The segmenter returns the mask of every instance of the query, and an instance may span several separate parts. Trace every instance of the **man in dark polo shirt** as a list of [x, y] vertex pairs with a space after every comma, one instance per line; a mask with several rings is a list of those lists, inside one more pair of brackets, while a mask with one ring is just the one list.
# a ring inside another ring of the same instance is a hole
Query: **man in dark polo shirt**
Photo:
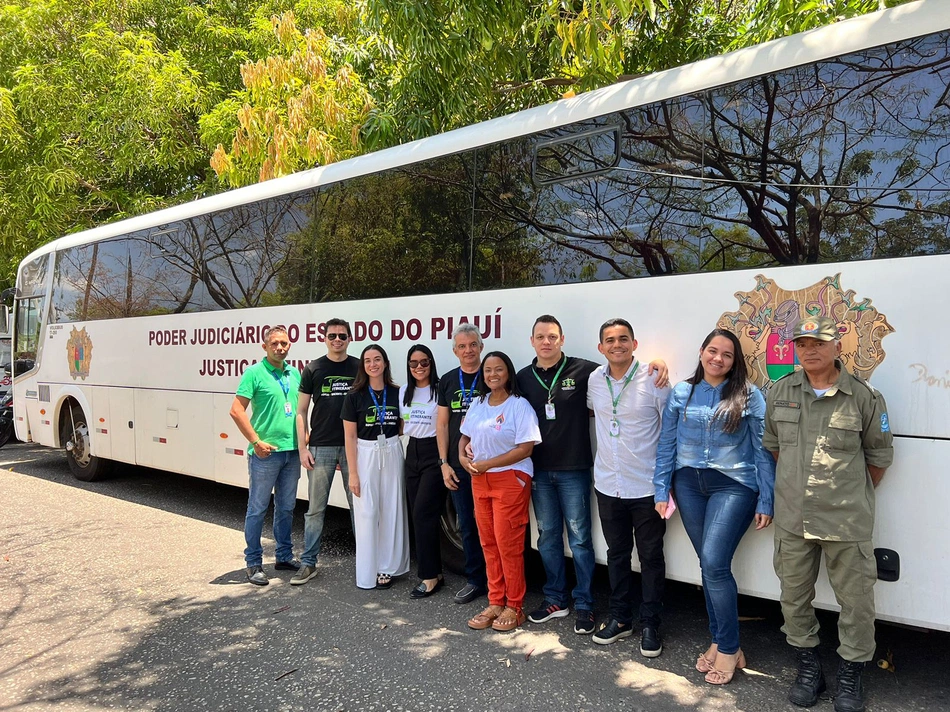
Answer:
[[459, 457], [460, 426], [473, 399], [487, 391], [478, 378], [483, 342], [478, 328], [468, 323], [457, 326], [453, 333], [453, 351], [459, 360], [459, 367], [441, 375], [438, 385], [437, 443], [444, 484], [450, 491], [458, 517], [465, 559], [466, 585], [456, 593], [454, 600], [459, 604], [469, 603], [487, 592], [487, 579], [484, 557], [475, 520], [471, 476], [460, 464]]
[[[530, 341], [537, 355], [531, 364], [518, 372], [518, 388], [536, 410], [543, 442], [535, 446], [532, 456], [535, 472], [532, 482], [532, 500], [539, 534], [538, 547], [546, 573], [542, 604], [527, 617], [535, 624], [569, 615], [570, 600], [568, 596], [563, 538], [565, 523], [575, 571], [576, 585], [571, 593], [576, 613], [574, 632], [580, 635], [591, 634], [595, 628], [591, 584], [595, 563], [591, 529], [591, 469], [593, 465], [590, 430], [590, 414], [587, 405], [587, 387], [590, 374], [599, 366], [594, 362], [564, 355], [562, 349], [565, 338], [559, 321], [552, 315], [542, 315], [535, 320]], [[659, 361], [650, 364], [650, 371], [659, 370], [657, 381], [665, 384], [667, 371], [665, 364]]]
[[[299, 462], [294, 455], [296, 448], [296, 432], [294, 424], [300, 378], [299, 371], [285, 363], [290, 347], [288, 335], [284, 327], [271, 327], [265, 331], [263, 346], [266, 357], [244, 371], [229, 413], [241, 433], [248, 441], [249, 496], [244, 529], [246, 544], [245, 554], [247, 579], [252, 584], [263, 586], [270, 583], [262, 567], [261, 534], [272, 491], [274, 495], [273, 533], [276, 544], [276, 569], [297, 570], [301, 564], [293, 556], [291, 537], [293, 511], [296, 504], [296, 491], [300, 473]], [[250, 404], [252, 413], [248, 416], [247, 409]]]
[[[300, 465], [307, 470], [309, 507], [305, 515], [304, 550], [301, 556], [301, 567], [291, 581], [292, 586], [305, 584], [315, 576], [329, 494], [335, 472], [339, 465], [352, 517], [352, 495], [347, 486], [348, 470], [345, 453], [343, 423], [340, 416], [344, 399], [351, 386], [359, 365], [358, 358], [346, 355], [352, 336], [349, 324], [344, 319], [332, 318], [326, 322], [327, 355], [310, 362], [304, 370], [301, 379], [296, 421]], [[309, 435], [307, 431], [307, 416], [312, 402], [313, 406], [309, 421]]]

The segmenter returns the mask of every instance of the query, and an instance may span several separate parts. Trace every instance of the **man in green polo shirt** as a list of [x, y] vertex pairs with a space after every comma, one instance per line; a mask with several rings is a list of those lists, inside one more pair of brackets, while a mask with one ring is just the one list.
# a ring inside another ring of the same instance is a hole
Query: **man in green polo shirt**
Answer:
[[[244, 530], [246, 543], [245, 555], [247, 580], [253, 584], [263, 586], [270, 583], [262, 567], [261, 533], [272, 490], [274, 494], [273, 532], [276, 545], [276, 569], [297, 571], [300, 564], [293, 554], [291, 538], [292, 520], [300, 469], [297, 453], [295, 418], [300, 380], [300, 372], [284, 363], [290, 347], [287, 331], [279, 326], [265, 330], [263, 348], [267, 356], [244, 372], [231, 407], [230, 415], [248, 442], [249, 496]], [[249, 404], [252, 409], [249, 417], [247, 412]]]
[[866, 382], [849, 374], [839, 359], [841, 348], [837, 323], [829, 317], [811, 317], [796, 324], [792, 336], [796, 357], [802, 368], [778, 380], [768, 392], [763, 444], [777, 459], [774, 499], [775, 531], [774, 567], [781, 584], [781, 604], [788, 643], [797, 649], [799, 671], [787, 695], [790, 701], [804, 708], [815, 704], [826, 685], [817, 651], [819, 625], [812, 605], [822, 552], [831, 585], [841, 609], [838, 623], [840, 664], [837, 675], [838, 690], [834, 703], [835, 712], [862, 712], [865, 706], [860, 672], [875, 653], [874, 627], [875, 615], [873, 588], [877, 577], [876, 562], [871, 541], [874, 522], [875, 489], [893, 458], [892, 438], [884, 398]]

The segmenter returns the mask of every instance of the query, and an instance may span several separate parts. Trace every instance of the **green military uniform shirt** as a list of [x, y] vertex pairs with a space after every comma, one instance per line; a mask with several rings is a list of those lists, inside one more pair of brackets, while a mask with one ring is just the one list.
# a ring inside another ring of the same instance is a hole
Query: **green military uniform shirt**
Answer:
[[778, 380], [768, 393], [763, 444], [768, 451], [778, 452], [774, 497], [775, 525], [805, 538], [835, 541], [870, 541], [873, 529], [875, 496], [867, 465], [885, 468], [891, 464], [893, 457], [892, 437], [883, 396], [866, 383], [852, 376], [838, 363], [840, 374], [836, 382], [821, 398], [817, 397], [804, 372], [799, 370]]

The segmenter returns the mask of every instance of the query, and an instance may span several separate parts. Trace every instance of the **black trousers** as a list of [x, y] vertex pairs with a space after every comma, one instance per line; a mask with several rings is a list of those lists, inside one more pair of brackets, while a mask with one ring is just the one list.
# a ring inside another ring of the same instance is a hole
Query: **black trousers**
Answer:
[[634, 600], [633, 583], [634, 578], [631, 566], [633, 547], [635, 542], [641, 569], [641, 601], [639, 609], [639, 621], [642, 626], [659, 627], [662, 608], [662, 602], [665, 586], [665, 562], [662, 544], [667, 524], [655, 510], [653, 496], [634, 499], [623, 499], [596, 492], [601, 523], [608, 549], [607, 556], [609, 578], [611, 587], [610, 602], [610, 616], [625, 625], [631, 625], [633, 621]]
[[408, 501], [414, 529], [419, 579], [434, 579], [442, 573], [440, 546], [440, 518], [447, 493], [442, 477], [436, 438], [417, 438], [409, 437], [405, 462], [405, 470]]

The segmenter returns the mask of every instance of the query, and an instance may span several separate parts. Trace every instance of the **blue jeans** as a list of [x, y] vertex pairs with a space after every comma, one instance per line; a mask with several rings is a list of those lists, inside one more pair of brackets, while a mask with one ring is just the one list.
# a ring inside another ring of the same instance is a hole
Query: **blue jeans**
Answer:
[[715, 470], [707, 469], [681, 468], [673, 473], [672, 484], [675, 498], [685, 529], [700, 560], [703, 587], [709, 619], [709, 627], [713, 643], [717, 644], [719, 652], [732, 655], [740, 649], [737, 603], [737, 586], [731, 569], [732, 559], [739, 543], [754, 517], [758, 494], [750, 488]]
[[338, 463], [339, 464], [347, 499], [350, 506], [351, 526], [353, 518], [352, 495], [348, 487], [348, 469], [344, 446], [322, 446], [308, 448], [314, 460], [314, 468], [308, 472], [308, 493], [309, 505], [304, 517], [304, 550], [301, 556], [301, 564], [315, 566], [319, 555], [327, 505], [331, 487]]
[[288, 561], [293, 559], [291, 536], [293, 512], [296, 504], [296, 492], [300, 471], [299, 457], [296, 450], [272, 452], [267, 458], [259, 458], [255, 453], [248, 456], [249, 482], [249, 496], [244, 529], [246, 542], [245, 559], [248, 567], [261, 565], [263, 553], [261, 538], [264, 520], [270, 501], [272, 490], [274, 494], [273, 532], [276, 545], [276, 561]]
[[538, 548], [546, 574], [546, 581], [542, 590], [545, 600], [566, 608], [570, 603], [567, 590], [563, 541], [564, 524], [567, 524], [568, 544], [572, 552], [577, 584], [571, 593], [576, 609], [593, 610], [591, 585], [595, 564], [591, 530], [591, 470], [556, 471], [536, 470], [532, 482], [532, 500], [539, 533]]
[[465, 573], [468, 584], [487, 590], [487, 579], [484, 556], [479, 536], [475, 515], [471, 479], [471, 474], [462, 468], [456, 468], [455, 473], [458, 478], [458, 489], [451, 492], [452, 501], [457, 513], [465, 560]]

